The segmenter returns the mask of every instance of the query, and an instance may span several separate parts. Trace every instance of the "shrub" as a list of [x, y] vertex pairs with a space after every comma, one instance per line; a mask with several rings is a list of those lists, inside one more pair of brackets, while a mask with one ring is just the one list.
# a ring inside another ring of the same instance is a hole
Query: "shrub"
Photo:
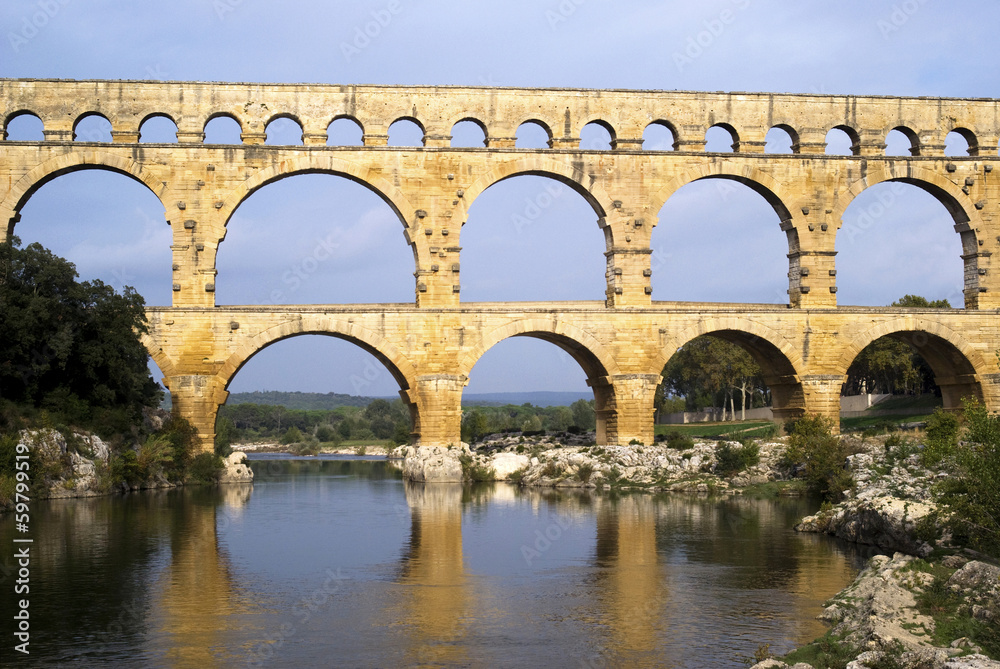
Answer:
[[671, 449], [683, 451], [691, 449], [694, 447], [694, 442], [693, 438], [676, 431], [666, 434], [665, 442], [667, 447]]
[[303, 441], [303, 436], [300, 430], [296, 427], [292, 425], [282, 436], [279, 442], [283, 445], [288, 445], [294, 443]]
[[508, 481], [517, 485], [523, 485], [524, 477], [526, 473], [526, 469], [522, 468], [514, 471], [508, 476]]
[[130, 486], [137, 486], [145, 480], [139, 464], [136, 452], [127, 448], [124, 452], [111, 454], [109, 461], [110, 477], [112, 485], [124, 483]]
[[955, 456], [957, 473], [945, 479], [939, 491], [939, 501], [951, 514], [946, 521], [946, 525], [951, 532], [953, 542], [996, 556], [1000, 556], [1000, 496], [996, 492], [1000, 487], [1000, 417], [988, 413], [982, 404], [974, 400], [966, 400], [963, 406], [968, 427], [966, 437], [968, 441], [956, 448]]
[[759, 448], [756, 444], [750, 443], [733, 448], [728, 442], [720, 441], [715, 447], [716, 473], [722, 476], [730, 476], [746, 469], [751, 466], [756, 465], [759, 461]]
[[472, 456], [464, 454], [459, 457], [463, 472], [463, 479], [470, 482], [483, 482], [496, 480], [496, 473], [495, 469], [486, 465], [477, 464]]
[[541, 471], [542, 476], [549, 478], [556, 478], [561, 477], [563, 473], [563, 467], [554, 461], [548, 461]]
[[338, 441], [338, 435], [330, 425], [325, 425], [325, 424], [317, 427], [315, 435], [318, 440], [324, 443]]
[[594, 466], [590, 463], [583, 463], [578, 466], [576, 473], [577, 479], [583, 483], [588, 483], [590, 480], [594, 471]]
[[218, 481], [220, 473], [224, 466], [223, 462], [221, 457], [213, 453], [203, 452], [194, 457], [191, 462], [188, 472], [191, 480], [200, 483], [214, 483]]
[[957, 416], [938, 407], [926, 421], [926, 432], [925, 447], [921, 453], [921, 463], [926, 467], [931, 467], [937, 465], [944, 459], [953, 455], [958, 443], [959, 422]]
[[139, 474], [142, 480], [147, 480], [154, 476], [163, 474], [165, 469], [172, 465], [174, 458], [173, 446], [165, 434], [149, 436], [139, 448], [136, 457]]
[[801, 463], [805, 465], [805, 478], [809, 492], [821, 496], [824, 500], [838, 502], [843, 496], [843, 491], [853, 486], [853, 479], [845, 467], [845, 459], [854, 452], [847, 444], [831, 433], [831, 422], [824, 417], [817, 415], [808, 415], [785, 424], [789, 434], [788, 445], [782, 459], [781, 465], [794, 466]]

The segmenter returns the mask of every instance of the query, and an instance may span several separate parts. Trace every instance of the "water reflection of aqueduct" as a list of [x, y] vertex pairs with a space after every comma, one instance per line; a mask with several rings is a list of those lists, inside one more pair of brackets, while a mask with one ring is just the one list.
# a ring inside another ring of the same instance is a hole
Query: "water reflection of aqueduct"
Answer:
[[[993, 352], [1000, 347], [995, 309], [1000, 305], [1000, 278], [993, 279], [992, 254], [1000, 244], [997, 175], [1000, 117], [994, 100], [581, 90], [1, 80], [0, 114], [5, 140], [0, 145], [0, 221], [10, 236], [24, 204], [46, 182], [75, 169], [100, 168], [131, 176], [157, 194], [173, 230], [173, 306], [153, 309], [147, 346], [164, 375], [177, 411], [193, 421], [208, 448], [228, 383], [249, 358], [272, 342], [312, 332], [347, 339], [374, 354], [394, 374], [414, 418], [414, 438], [423, 445], [459, 442], [462, 389], [475, 362], [493, 345], [511, 336], [538, 337], [562, 347], [582, 366], [595, 393], [600, 443], [650, 442], [654, 393], [663, 364], [684, 343], [701, 334], [714, 334], [744, 346], [762, 364], [779, 419], [807, 411], [836, 416], [845, 371], [864, 346], [885, 335], [912, 342], [930, 365], [949, 408], [966, 396], [982, 397], [992, 409], [1000, 408], [1000, 381]], [[234, 209], [255, 190], [282, 178], [301, 173], [329, 173], [352, 179], [376, 192], [397, 214], [416, 261], [414, 304], [215, 307], [216, 254]], [[544, 175], [572, 187], [595, 209], [606, 240], [607, 286], [605, 302], [464, 303], [460, 295], [460, 238], [469, 205], [492, 184], [517, 175]], [[651, 293], [650, 234], [661, 206], [680, 187], [700, 179], [734, 179], [761, 194], [778, 214], [788, 242], [788, 305], [655, 302]], [[946, 310], [837, 307], [835, 240], [845, 208], [865, 189], [888, 180], [913, 184], [933, 195], [952, 216], [963, 246], [965, 309]], [[240, 124], [241, 146], [204, 145], [205, 124], [222, 115]], [[290, 118], [302, 127], [302, 146], [264, 146], [269, 121]], [[157, 116], [177, 124], [177, 144], [138, 144], [142, 125]], [[342, 117], [360, 125], [364, 144], [356, 147], [327, 146], [327, 127]], [[401, 119], [416, 123], [424, 134], [422, 147], [387, 147], [388, 127]], [[95, 114], [110, 121], [113, 142], [88, 142], [74, 136], [79, 121]], [[479, 125], [485, 138], [483, 148], [451, 148], [451, 128], [465, 119]], [[44, 126], [41, 141], [10, 141], [5, 130], [14, 119], [31, 114]], [[542, 127], [549, 137], [548, 149], [517, 149], [514, 136], [524, 122]], [[673, 135], [673, 151], [642, 150], [643, 131], [651, 124], [666, 126]], [[581, 150], [580, 131], [597, 123], [612, 136], [609, 150]], [[718, 126], [731, 133], [733, 153], [705, 153], [706, 130]], [[884, 138], [897, 128], [911, 140], [911, 157], [886, 157]], [[774, 127], [790, 135], [792, 154], [764, 154], [764, 136]], [[825, 155], [826, 135], [833, 128], [849, 135], [851, 156]], [[945, 157], [944, 139], [955, 131], [968, 143], [968, 156]]]

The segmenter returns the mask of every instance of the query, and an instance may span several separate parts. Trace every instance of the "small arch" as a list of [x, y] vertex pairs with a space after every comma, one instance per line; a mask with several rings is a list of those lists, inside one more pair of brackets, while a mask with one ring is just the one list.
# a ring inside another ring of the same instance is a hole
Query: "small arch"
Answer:
[[825, 154], [829, 155], [860, 155], [860, 135], [851, 127], [844, 125], [839, 125], [829, 130], [825, 138], [826, 144]]
[[920, 155], [919, 137], [914, 131], [905, 126], [897, 126], [891, 130], [886, 136], [886, 147], [884, 153], [887, 156], [903, 156], [907, 155], [916, 156]]
[[419, 147], [424, 145], [425, 130], [418, 120], [412, 117], [401, 117], [395, 121], [389, 126], [387, 146], [413, 147]]
[[454, 148], [481, 148], [487, 145], [488, 132], [486, 127], [482, 122], [477, 119], [471, 118], [464, 118], [454, 124], [451, 131], [452, 140], [451, 138], [450, 146]]
[[301, 123], [293, 116], [288, 114], [281, 114], [274, 117], [265, 125], [265, 144], [274, 146], [276, 145], [280, 146], [303, 145], [303, 131]]
[[331, 121], [327, 128], [327, 146], [363, 146], [363, 140], [364, 130], [362, 124], [354, 116], [343, 115], [335, 118]]
[[667, 121], [663, 120], [657, 120], [646, 126], [643, 135], [643, 150], [662, 151], [677, 150], [679, 135], [673, 125]]
[[139, 143], [177, 143], [177, 133], [178, 129], [176, 123], [169, 115], [160, 113], [149, 114], [140, 124], [139, 131]]
[[204, 144], [242, 144], [242, 127], [239, 121], [233, 115], [226, 113], [218, 113], [211, 116], [206, 123], [204, 127], [205, 139]]
[[551, 148], [552, 144], [552, 133], [548, 125], [539, 120], [532, 119], [524, 122], [518, 126], [516, 133], [515, 147], [523, 149], [542, 149]]
[[89, 112], [80, 116], [74, 124], [73, 129], [73, 141], [89, 142], [112, 143], [112, 124], [105, 116], [97, 112]]
[[596, 120], [588, 123], [581, 129], [579, 148], [585, 150], [610, 150], [615, 146], [616, 136], [613, 127], [607, 122], [600, 120]]
[[3, 139], [11, 141], [44, 141], [44, 125], [40, 118], [32, 112], [25, 110], [21, 110], [8, 115], [5, 122]]
[[961, 127], [953, 129], [946, 137], [945, 146], [945, 156], [975, 156], [979, 155], [979, 145], [976, 135], [970, 130]]
[[705, 138], [706, 143], [705, 148], [706, 152], [726, 153], [727, 152], [738, 152], [740, 145], [738, 133], [733, 126], [725, 123], [720, 123], [712, 126], [706, 131]]
[[771, 127], [765, 137], [765, 145], [764, 152], [775, 154], [789, 154], [798, 152], [799, 138], [798, 133], [790, 126], [782, 124]]

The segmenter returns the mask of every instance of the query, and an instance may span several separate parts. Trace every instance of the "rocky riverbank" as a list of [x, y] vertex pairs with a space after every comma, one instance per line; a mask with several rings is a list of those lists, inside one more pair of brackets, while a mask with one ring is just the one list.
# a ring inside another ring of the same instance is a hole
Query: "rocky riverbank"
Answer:
[[[41, 483], [33, 489], [33, 497], [50, 499], [92, 497], [133, 490], [170, 488], [181, 486], [182, 482], [169, 480], [160, 472], [141, 482], [131, 484], [114, 480], [111, 474], [111, 448], [99, 436], [72, 432], [69, 443], [63, 433], [53, 429], [35, 430], [23, 430], [18, 437], [18, 453], [27, 449], [33, 452], [34, 471], [30, 472], [31, 479]], [[237, 483], [253, 481], [253, 475], [242, 452], [234, 452], [223, 460], [223, 467], [218, 473], [218, 483]]]

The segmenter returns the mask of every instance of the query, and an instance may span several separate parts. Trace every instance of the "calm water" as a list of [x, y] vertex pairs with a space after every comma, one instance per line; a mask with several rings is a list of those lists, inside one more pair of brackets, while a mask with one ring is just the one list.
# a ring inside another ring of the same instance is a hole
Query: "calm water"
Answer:
[[[256, 460], [254, 485], [144, 493], [121, 497], [34, 503], [30, 589], [31, 654], [27, 659], [12, 651], [13, 574], [1, 569], [3, 616], [2, 666], [227, 667], [260, 666], [285, 667], [499, 666], [603, 667], [607, 666], [736, 667], [763, 642], [781, 651], [814, 638], [825, 629], [815, 619], [823, 601], [853, 579], [863, 556], [829, 538], [793, 533], [792, 524], [815, 508], [811, 502], [523, 491], [503, 483], [476, 487], [405, 485], [398, 471], [383, 460]], [[15, 519], [0, 517], [2, 560], [10, 566]]]

